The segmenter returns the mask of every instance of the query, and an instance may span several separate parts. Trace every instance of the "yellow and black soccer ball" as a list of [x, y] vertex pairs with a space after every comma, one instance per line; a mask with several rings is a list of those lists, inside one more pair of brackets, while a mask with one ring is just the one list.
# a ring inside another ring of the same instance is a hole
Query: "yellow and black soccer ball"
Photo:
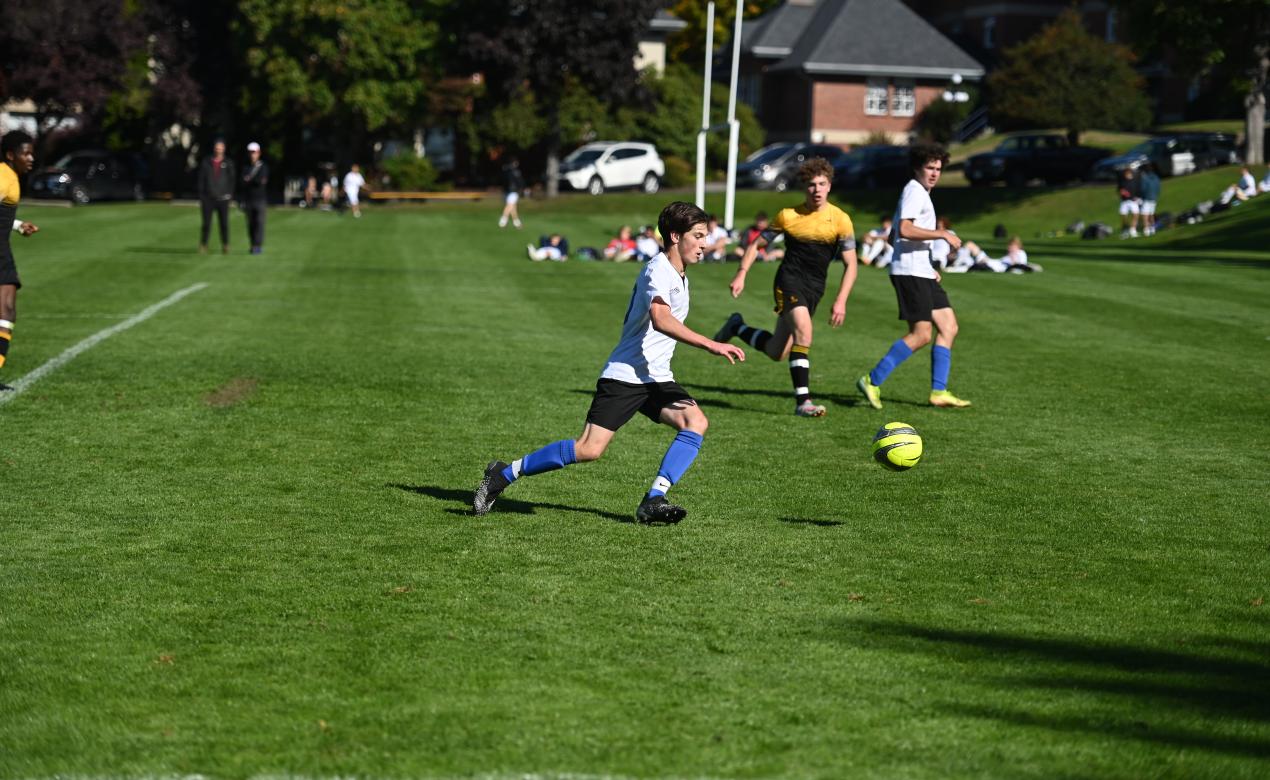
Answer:
[[923, 441], [914, 427], [902, 422], [891, 422], [886, 424], [878, 431], [873, 440], [872, 450], [874, 459], [886, 468], [897, 471], [907, 470], [917, 465], [923, 455]]

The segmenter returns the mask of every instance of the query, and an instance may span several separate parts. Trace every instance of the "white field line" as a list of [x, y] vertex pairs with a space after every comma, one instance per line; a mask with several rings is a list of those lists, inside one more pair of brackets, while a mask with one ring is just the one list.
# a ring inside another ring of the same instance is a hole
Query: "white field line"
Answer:
[[178, 291], [124, 321], [91, 335], [13, 382], [11, 391], [0, 393], [0, 405], [7, 403], [22, 393], [45, 376], [55, 371], [79, 355], [108, 338], [132, 327], [148, 319], [163, 309], [176, 303], [185, 297], [207, 287], [208, 283], [199, 283]]

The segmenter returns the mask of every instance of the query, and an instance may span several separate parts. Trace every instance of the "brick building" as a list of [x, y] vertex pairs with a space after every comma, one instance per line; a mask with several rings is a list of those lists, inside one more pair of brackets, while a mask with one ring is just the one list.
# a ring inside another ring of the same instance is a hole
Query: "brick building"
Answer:
[[771, 140], [807, 140], [846, 145], [860, 142], [871, 133], [884, 132], [899, 142], [906, 141], [924, 107], [941, 96], [955, 80], [976, 81], [985, 74], [982, 65], [900, 0], [790, 0], [743, 27], [738, 97], [755, 109]]

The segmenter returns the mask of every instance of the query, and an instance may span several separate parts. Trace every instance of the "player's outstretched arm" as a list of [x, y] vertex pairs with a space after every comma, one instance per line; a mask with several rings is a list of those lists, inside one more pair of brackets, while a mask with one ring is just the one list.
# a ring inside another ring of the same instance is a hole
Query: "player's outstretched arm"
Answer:
[[725, 357], [731, 363], [745, 360], [745, 354], [742, 349], [732, 344], [714, 341], [690, 329], [672, 315], [669, 305], [658, 298], [652, 302], [650, 309], [650, 319], [655, 330], [680, 342], [703, 349], [713, 354]]
[[857, 255], [854, 249], [842, 251], [842, 258], [844, 265], [844, 271], [841, 281], [839, 291], [831, 308], [830, 323], [832, 327], [840, 327], [845, 321], [846, 302], [857, 278]]
[[959, 249], [962, 243], [961, 239], [951, 230], [930, 230], [918, 227], [911, 219], [903, 219], [900, 224], [899, 233], [902, 238], [913, 240], [931, 240], [942, 239], [948, 242], [953, 250]]
[[731, 294], [733, 298], [738, 298], [744, 288], [746, 275], [756, 259], [759, 248], [767, 243], [760, 235], [747, 246], [737, 271], [730, 285]]

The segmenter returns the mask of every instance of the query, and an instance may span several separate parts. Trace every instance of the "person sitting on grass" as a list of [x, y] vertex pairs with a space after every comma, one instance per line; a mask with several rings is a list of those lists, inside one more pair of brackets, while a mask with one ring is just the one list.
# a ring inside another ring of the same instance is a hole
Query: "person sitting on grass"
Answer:
[[656, 234], [656, 228], [652, 225], [646, 225], [641, 228], [640, 234], [636, 240], [635, 259], [641, 262], [646, 262], [660, 254], [662, 250]]
[[721, 226], [716, 216], [712, 214], [708, 218], [705, 254], [705, 262], [723, 262], [726, 258], [728, 245], [732, 240], [731, 235], [727, 229]]
[[1267, 166], [1267, 170], [1265, 176], [1258, 185], [1259, 192], [1263, 193], [1270, 192], [1270, 166]]
[[537, 261], [548, 260], [562, 262], [568, 259], [569, 247], [567, 239], [558, 233], [540, 237], [539, 247], [535, 248], [532, 244], [527, 245], [527, 253], [530, 260]]
[[864, 237], [862, 242], [864, 247], [861, 256], [861, 260], [864, 264], [880, 268], [886, 267], [890, 262], [893, 256], [893, 248], [890, 242], [893, 225], [893, 220], [891, 216], [884, 216], [881, 222], [881, 226], [870, 230]]
[[620, 228], [617, 236], [610, 241], [603, 251], [605, 259], [617, 262], [623, 262], [629, 260], [636, 254], [636, 242], [632, 237], [631, 228], [625, 225]]
[[[739, 261], [744, 255], [749, 246], [770, 228], [770, 221], [766, 211], [759, 211], [755, 214], [754, 223], [741, 232], [739, 244], [733, 249], [733, 258]], [[775, 262], [784, 257], [784, 248], [768, 244], [759, 246], [757, 253], [760, 262]]]

